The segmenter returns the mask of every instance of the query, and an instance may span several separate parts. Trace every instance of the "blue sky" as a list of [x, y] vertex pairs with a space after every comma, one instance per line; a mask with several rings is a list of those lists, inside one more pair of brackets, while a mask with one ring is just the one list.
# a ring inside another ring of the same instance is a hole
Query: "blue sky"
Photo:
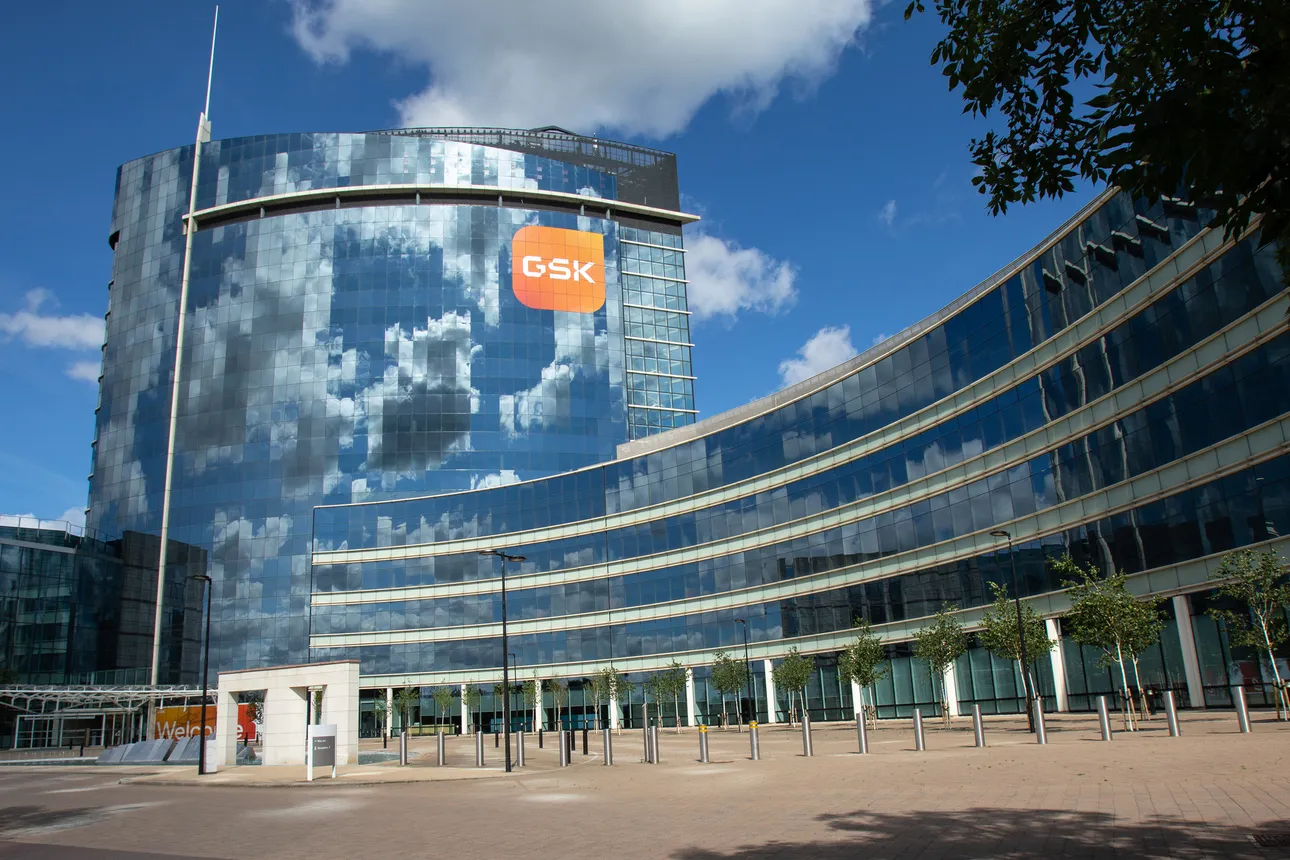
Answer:
[[[969, 139], [989, 126], [961, 114], [962, 102], [927, 59], [942, 29], [929, 15], [905, 23], [902, 4], [860, 0], [646, 0], [633, 5], [575, 0], [473, 0], [347, 0], [302, 4], [279, 0], [223, 2], [211, 114], [216, 138], [286, 131], [360, 131], [408, 124], [557, 125], [670, 149], [678, 154], [683, 199], [704, 221], [687, 231], [698, 408], [706, 416], [741, 404], [836, 363], [928, 315], [1025, 251], [1091, 198], [1091, 190], [991, 217], [970, 183]], [[102, 316], [112, 261], [106, 240], [116, 167], [131, 158], [191, 142], [204, 91], [212, 4], [191, 1], [98, 3], [8, 4], [0, 16], [0, 108], [6, 205], [0, 207], [0, 392], [8, 412], [0, 426], [0, 513], [76, 519], [85, 502]]]

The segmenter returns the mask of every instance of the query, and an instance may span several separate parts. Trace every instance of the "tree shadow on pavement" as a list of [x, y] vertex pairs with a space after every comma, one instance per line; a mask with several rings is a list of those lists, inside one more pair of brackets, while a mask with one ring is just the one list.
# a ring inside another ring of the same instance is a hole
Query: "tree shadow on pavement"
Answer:
[[1109, 813], [985, 808], [948, 812], [877, 813], [865, 811], [816, 817], [835, 832], [816, 841], [780, 841], [736, 847], [728, 851], [688, 848], [671, 855], [677, 860], [769, 860], [783, 858], [826, 860], [933, 858], [943, 860], [1046, 857], [1142, 860], [1164, 858], [1290, 858], [1290, 819], [1255, 827], [1234, 826], [1156, 816], [1142, 823], [1119, 820]]

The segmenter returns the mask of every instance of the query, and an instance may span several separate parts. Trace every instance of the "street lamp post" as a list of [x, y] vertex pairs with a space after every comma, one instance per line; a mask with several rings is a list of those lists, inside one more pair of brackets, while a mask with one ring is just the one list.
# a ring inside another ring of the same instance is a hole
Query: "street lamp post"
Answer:
[[751, 709], [752, 710], [751, 719], [756, 719], [756, 710], [755, 689], [753, 685], [748, 643], [748, 629], [747, 620], [740, 618], [734, 620], [742, 626], [745, 656], [746, 682], [749, 690]]
[[213, 584], [211, 579], [208, 575], [200, 574], [194, 574], [189, 579], [203, 583], [206, 597], [205, 610], [205, 638], [203, 656], [202, 681], [202, 692], [200, 722], [199, 775], [204, 775], [206, 771], [206, 756], [207, 744], [206, 727], [208, 696], [208, 677], [210, 646], [211, 596]]
[[1029, 662], [1026, 649], [1024, 625], [1016, 563], [1015, 553], [1011, 534], [1007, 530], [999, 529], [990, 532], [990, 536], [1006, 538], [1008, 543], [1011, 572], [1018, 625], [1019, 645], [1019, 650], [1021, 661], [1023, 691], [1025, 695], [1029, 731], [1034, 732], [1035, 728], [1034, 721], [1032, 688], [1029, 680], [1028, 671]]
[[501, 559], [501, 621], [502, 633], [501, 652], [503, 668], [503, 709], [505, 757], [505, 772], [510, 773], [512, 769], [511, 755], [509, 741], [510, 729], [508, 639], [507, 632], [506, 573], [506, 561], [521, 562], [526, 558], [520, 555], [512, 555], [496, 550], [479, 551], [481, 556], [494, 556]]

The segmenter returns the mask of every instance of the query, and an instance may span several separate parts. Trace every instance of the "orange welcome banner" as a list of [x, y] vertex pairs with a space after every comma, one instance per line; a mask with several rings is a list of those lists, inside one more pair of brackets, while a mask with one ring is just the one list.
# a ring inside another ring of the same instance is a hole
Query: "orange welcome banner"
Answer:
[[[202, 724], [201, 717], [201, 705], [195, 706], [179, 706], [160, 708], [155, 712], [154, 729], [154, 737], [162, 739], [180, 739], [198, 733]], [[251, 719], [248, 704], [240, 704], [238, 716], [238, 739], [256, 740], [256, 723]], [[216, 707], [208, 704], [204, 734], [212, 738], [216, 731]]]

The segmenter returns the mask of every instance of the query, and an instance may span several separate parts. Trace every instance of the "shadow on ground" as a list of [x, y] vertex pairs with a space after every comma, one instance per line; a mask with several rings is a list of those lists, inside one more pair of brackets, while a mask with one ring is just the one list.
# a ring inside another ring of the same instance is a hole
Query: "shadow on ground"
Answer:
[[876, 813], [865, 811], [816, 817], [834, 831], [830, 837], [814, 841], [780, 841], [736, 847], [729, 850], [687, 849], [671, 855], [676, 860], [768, 860], [784, 858], [826, 860], [921, 858], [952, 860], [1037, 857], [1088, 858], [1142, 858], [1267, 858], [1290, 857], [1290, 819], [1254, 829], [1161, 817], [1142, 822], [1118, 821], [1109, 813], [979, 808], [957, 812]]

